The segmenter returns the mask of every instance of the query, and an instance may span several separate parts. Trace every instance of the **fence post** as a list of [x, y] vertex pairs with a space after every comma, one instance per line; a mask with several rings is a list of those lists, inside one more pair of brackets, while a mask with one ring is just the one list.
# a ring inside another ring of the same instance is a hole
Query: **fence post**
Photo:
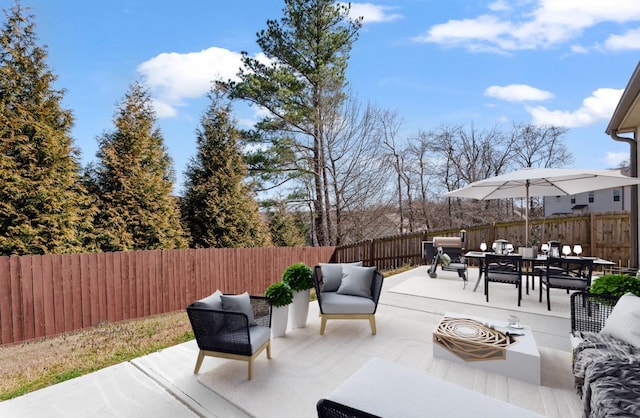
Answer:
[[495, 229], [496, 224], [497, 223], [493, 222], [490, 224], [489, 231], [489, 242], [491, 243], [495, 241], [496, 240]]
[[371, 266], [375, 266], [375, 248], [374, 239], [371, 239], [370, 242], [369, 259], [370, 257], [369, 264]]
[[[597, 250], [596, 233], [595, 229], [596, 221], [596, 214], [592, 212], [590, 215], [589, 222], [589, 226], [588, 230], [589, 230], [590, 253], [591, 256], [597, 256]], [[600, 255], [603, 256], [605, 255]]]

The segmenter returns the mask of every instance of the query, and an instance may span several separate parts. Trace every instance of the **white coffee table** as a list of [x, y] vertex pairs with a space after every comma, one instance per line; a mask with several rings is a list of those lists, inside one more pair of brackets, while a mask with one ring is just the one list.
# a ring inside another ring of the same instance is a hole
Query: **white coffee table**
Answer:
[[446, 312], [443, 318], [466, 318], [475, 320], [483, 324], [490, 324], [497, 330], [504, 332], [508, 331], [521, 333], [525, 335], [515, 337], [516, 341], [507, 346], [504, 359], [492, 359], [488, 360], [476, 359], [472, 361], [463, 359], [439, 343], [433, 342], [433, 352], [434, 358], [439, 358], [479, 368], [483, 370], [539, 385], [540, 381], [540, 355], [531, 328], [525, 325], [520, 329], [512, 329], [507, 327], [507, 322], [503, 320], [495, 320], [470, 316], [453, 312]]

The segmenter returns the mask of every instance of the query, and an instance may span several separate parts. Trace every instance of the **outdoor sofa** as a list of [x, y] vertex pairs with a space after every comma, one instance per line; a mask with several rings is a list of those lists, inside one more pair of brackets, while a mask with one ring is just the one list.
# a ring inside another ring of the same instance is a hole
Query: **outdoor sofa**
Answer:
[[369, 418], [373, 417], [398, 418], [409, 418], [436, 417], [459, 418], [542, 417], [540, 415], [497, 399], [489, 397], [474, 391], [379, 358], [372, 358], [360, 369], [324, 398], [317, 401], [318, 418]]
[[583, 400], [583, 417], [640, 417], [640, 297], [628, 293], [620, 298], [591, 295], [580, 291], [571, 295], [571, 312], [573, 357], [573, 371], [576, 390]]

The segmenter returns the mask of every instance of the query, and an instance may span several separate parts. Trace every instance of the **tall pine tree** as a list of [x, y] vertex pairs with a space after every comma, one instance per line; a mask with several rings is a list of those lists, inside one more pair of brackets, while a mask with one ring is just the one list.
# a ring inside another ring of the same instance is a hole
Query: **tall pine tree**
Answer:
[[273, 204], [268, 212], [268, 223], [272, 241], [274, 246], [285, 247], [294, 247], [307, 245], [307, 238], [306, 240], [307, 228], [305, 223], [301, 218], [294, 213], [288, 211], [286, 202], [282, 200], [273, 201]]
[[178, 201], [172, 194], [174, 178], [171, 159], [166, 151], [161, 133], [155, 126], [156, 119], [148, 90], [140, 82], [135, 82], [130, 87], [118, 108], [114, 120], [115, 130], [103, 134], [99, 139], [98, 164], [88, 170], [92, 184], [91, 190], [95, 194], [99, 209], [96, 219], [96, 231], [100, 248], [104, 251], [114, 251], [181, 248], [186, 244], [181, 227]]
[[45, 48], [38, 45], [33, 16], [17, 2], [9, 11], [4, 10], [6, 21], [0, 35], [0, 255], [59, 253], [83, 251], [79, 229], [84, 235], [88, 230], [83, 207], [85, 201], [78, 182], [79, 174], [78, 152], [70, 135], [73, 120], [71, 112], [62, 108], [63, 91], [51, 87], [57, 78], [49, 69], [46, 63], [47, 53]]
[[190, 246], [203, 248], [214, 247], [254, 247], [266, 245], [270, 242], [267, 227], [261, 219], [256, 202], [249, 187], [244, 182], [247, 170], [239, 148], [240, 133], [235, 126], [231, 114], [230, 104], [220, 92], [213, 91], [210, 95], [211, 103], [201, 119], [201, 127], [197, 132], [197, 156], [191, 159], [185, 174], [185, 195], [182, 201], [182, 213], [185, 226], [189, 231], [191, 239]]
[[250, 159], [258, 164], [251, 170], [260, 172], [262, 177], [271, 178], [275, 183], [312, 176], [313, 191], [312, 202], [314, 225], [312, 233], [316, 245], [333, 245], [337, 241], [333, 235], [329, 176], [327, 160], [328, 156], [328, 140], [325, 128], [333, 111], [341, 105], [345, 96], [346, 72], [351, 47], [357, 38], [363, 20], [350, 18], [350, 4], [331, 0], [284, 0], [283, 17], [279, 20], [267, 20], [267, 28], [257, 33], [257, 42], [265, 56], [271, 60], [268, 64], [243, 52], [243, 67], [237, 75], [241, 81], [229, 81], [223, 84], [232, 98], [238, 98], [265, 109], [269, 114], [258, 124], [259, 138], [262, 142]]

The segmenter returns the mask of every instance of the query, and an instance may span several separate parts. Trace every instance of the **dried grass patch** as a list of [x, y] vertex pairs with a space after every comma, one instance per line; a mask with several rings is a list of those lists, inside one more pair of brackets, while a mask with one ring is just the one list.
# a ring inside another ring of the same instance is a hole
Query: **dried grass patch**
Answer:
[[137, 320], [100, 324], [88, 329], [49, 338], [18, 344], [0, 347], [0, 401], [8, 399], [75, 377], [192, 339], [193, 335], [186, 312], [182, 311], [174, 313], [164, 314]]

